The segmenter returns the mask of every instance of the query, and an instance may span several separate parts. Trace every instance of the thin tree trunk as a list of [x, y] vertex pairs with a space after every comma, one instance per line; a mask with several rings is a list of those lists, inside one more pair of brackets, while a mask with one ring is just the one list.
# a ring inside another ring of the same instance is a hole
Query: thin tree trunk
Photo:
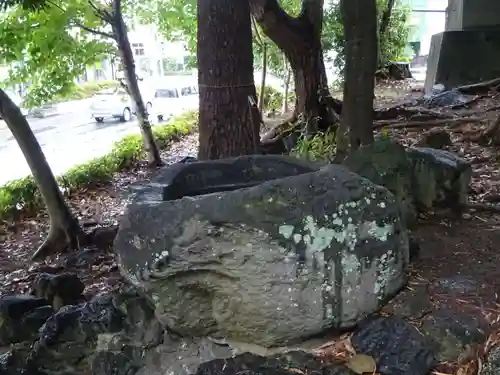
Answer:
[[377, 53], [377, 17], [375, 0], [340, 0], [345, 33], [345, 46], [346, 60], [344, 86], [344, 103], [341, 117], [342, 129], [349, 129], [350, 149], [355, 151], [359, 146], [373, 143], [373, 132], [372, 128], [373, 120], [374, 78], [376, 69]]
[[294, 75], [296, 98], [295, 115], [302, 114], [308, 125], [308, 132], [313, 133], [318, 129], [324, 129], [334, 122], [324, 104], [320, 103], [319, 92], [327, 92], [328, 88], [321, 44], [322, 18], [324, 0], [303, 0], [301, 14], [295, 18], [288, 15], [280, 6], [277, 0], [250, 0], [251, 12], [267, 36], [283, 51], [289, 62]]
[[121, 10], [121, 0], [114, 0], [113, 4], [114, 10], [114, 19], [112, 23], [113, 34], [118, 46], [118, 51], [122, 62], [126, 80], [128, 92], [131, 97], [135, 107], [133, 110], [135, 110], [138, 120], [148, 160], [149, 166], [157, 166], [162, 164], [161, 156], [153, 135], [151, 124], [149, 120], [145, 104], [140, 91], [137, 78], [135, 64], [126, 26], [123, 17]]
[[387, 7], [383, 10], [380, 23], [380, 28], [379, 26], [378, 31], [377, 40], [378, 38], [377, 58], [378, 66], [381, 67], [387, 62], [382, 61], [382, 55], [381, 53], [382, 49], [381, 42], [384, 38], [384, 35], [387, 31], [389, 26], [390, 20], [395, 3], [395, 0], [387, 0]]
[[265, 42], [262, 47], [263, 51], [262, 60], [262, 71], [261, 86], [260, 91], [259, 106], [259, 110], [262, 114], [263, 108], [264, 110], [265, 90], [266, 83], [267, 67], [267, 45]]
[[283, 105], [282, 111], [284, 114], [288, 112], [289, 108], [288, 98], [289, 96], [289, 88], [291, 77], [291, 71], [288, 67], [288, 65], [286, 59], [285, 60], [286, 77], [285, 80], [285, 87]]
[[13, 136], [20, 148], [34, 177], [43, 200], [47, 209], [50, 221], [50, 227], [48, 235], [46, 239], [33, 255], [32, 259], [37, 260], [56, 253], [60, 253], [68, 249], [78, 250], [79, 246], [79, 241], [82, 237], [83, 233], [76, 218], [71, 213], [60, 191], [54, 176], [39, 144], [26, 119], [22, 114], [18, 106], [17, 107], [4, 91], [0, 89], [0, 112]]
[[249, 8], [247, 1], [239, 2], [232, 0], [197, 0], [198, 36], [197, 58], [200, 102], [199, 119], [199, 160], [216, 159], [257, 153], [260, 139], [259, 134], [259, 124], [252, 121], [248, 100], [249, 95], [257, 102], [253, 68], [252, 33]]

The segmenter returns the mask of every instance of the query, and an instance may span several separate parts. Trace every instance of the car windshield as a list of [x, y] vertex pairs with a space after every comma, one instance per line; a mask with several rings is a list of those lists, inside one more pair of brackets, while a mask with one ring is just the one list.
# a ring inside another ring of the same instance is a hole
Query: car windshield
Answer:
[[177, 93], [175, 89], [157, 89], [155, 93], [155, 97], [158, 98], [173, 98], [177, 97]]

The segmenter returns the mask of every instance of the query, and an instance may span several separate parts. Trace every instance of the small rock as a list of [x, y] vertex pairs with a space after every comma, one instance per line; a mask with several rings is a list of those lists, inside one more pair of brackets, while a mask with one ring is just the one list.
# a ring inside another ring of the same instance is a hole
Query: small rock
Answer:
[[500, 346], [494, 346], [489, 352], [486, 358], [486, 360], [479, 375], [496, 375], [500, 374]]
[[451, 146], [452, 144], [451, 138], [449, 133], [445, 130], [436, 128], [437, 129], [432, 129], [422, 135], [421, 139], [419, 142], [419, 146], [429, 147], [436, 149], [442, 149], [446, 146]]
[[38, 333], [38, 329], [43, 325], [47, 318], [51, 316], [54, 312], [47, 300], [28, 295], [9, 295], [0, 297], [0, 320], [2, 324], [0, 326], [0, 345], [6, 345], [27, 340], [33, 337]]
[[423, 320], [423, 323], [420, 329], [433, 345], [437, 354], [438, 361], [457, 361], [469, 346], [484, 342], [490, 330], [488, 322], [480, 315], [472, 315], [445, 309], [428, 314]]
[[451, 277], [445, 278], [439, 278], [434, 281], [434, 286], [440, 289], [441, 292], [455, 294], [455, 295], [470, 294], [468, 293], [476, 294], [480, 288], [479, 282], [472, 277], [456, 275]]
[[98, 227], [93, 229], [88, 235], [90, 243], [96, 247], [101, 250], [108, 250], [112, 249], [114, 240], [116, 236], [118, 230], [118, 226], [116, 224], [115, 226], [105, 227]]
[[237, 374], [254, 375], [286, 375], [309, 374], [338, 375], [355, 375], [355, 373], [343, 365], [335, 362], [325, 364], [311, 355], [303, 352], [290, 352], [282, 355], [267, 357], [246, 353], [227, 359], [217, 359], [201, 365], [195, 375], [233, 375]]
[[372, 356], [375, 360], [377, 364], [378, 370], [382, 375], [427, 375], [429, 372], [437, 363], [434, 350], [426, 341], [424, 337], [412, 326], [404, 320], [397, 317], [391, 316], [389, 317], [372, 317], [365, 320], [354, 333], [351, 339], [351, 342], [356, 352]]
[[141, 363], [140, 358], [136, 361], [128, 355], [128, 348], [122, 348], [122, 350], [117, 352], [105, 351], [98, 351], [93, 358], [91, 365], [92, 375], [133, 375], [137, 373], [141, 367]]
[[62, 306], [78, 304], [85, 300], [82, 294], [85, 288], [84, 285], [75, 273], [65, 273], [57, 275], [42, 273], [37, 276], [32, 286], [31, 294], [37, 297], [46, 298], [57, 312]]
[[[116, 295], [104, 295], [96, 297], [90, 301], [79, 305], [64, 306], [58, 312], [48, 319], [40, 329], [40, 333], [29, 354], [30, 363], [42, 370], [51, 373], [64, 373], [65, 369], [74, 368], [76, 373], [90, 373], [90, 365], [94, 366], [96, 371], [106, 371], [111, 368], [109, 363], [100, 365], [94, 361], [94, 355], [112, 360], [123, 366], [116, 369], [120, 371], [127, 369], [138, 369], [146, 348], [158, 344], [163, 336], [163, 329], [156, 318], [150, 302], [137, 291], [130, 290]], [[124, 372], [114, 372], [119, 375], [131, 374]], [[121, 352], [125, 357], [112, 355]]]
[[66, 268], [70, 268], [74, 267], [81, 268], [90, 268], [95, 265], [99, 265], [105, 263], [111, 263], [113, 258], [111, 254], [102, 251], [98, 251], [95, 249], [92, 248], [88, 249], [84, 249], [81, 251], [73, 252], [66, 255], [63, 263]]
[[412, 284], [410, 287], [402, 291], [390, 301], [386, 307], [382, 310], [387, 313], [396, 315], [402, 318], [413, 320], [418, 320], [432, 311], [432, 306], [429, 295], [428, 284]]

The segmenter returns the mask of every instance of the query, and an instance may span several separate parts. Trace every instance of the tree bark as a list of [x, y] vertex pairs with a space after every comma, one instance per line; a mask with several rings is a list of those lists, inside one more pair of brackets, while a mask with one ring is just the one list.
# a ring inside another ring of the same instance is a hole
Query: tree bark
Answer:
[[350, 150], [356, 150], [359, 146], [373, 143], [373, 132], [372, 128], [373, 122], [374, 80], [375, 75], [377, 58], [377, 17], [375, 0], [341, 0], [340, 4], [342, 12], [345, 34], [345, 46], [346, 60], [344, 86], [344, 100], [341, 118], [342, 128], [349, 129]]
[[78, 249], [80, 240], [83, 236], [83, 232], [80, 227], [77, 219], [73, 216], [60, 191], [54, 176], [39, 144], [26, 119], [22, 114], [18, 106], [17, 107], [4, 91], [0, 89], [0, 113], [20, 148], [34, 177], [43, 200], [46, 206], [50, 221], [50, 227], [48, 235], [43, 243], [32, 256], [32, 260], [37, 260], [49, 255], [62, 252], [68, 249]]
[[382, 14], [379, 31], [379, 35], [381, 35], [385, 34], [388, 28], [393, 9], [395, 4], [395, 0], [387, 0], [387, 6], [382, 13]]
[[262, 56], [262, 74], [260, 91], [259, 104], [259, 110], [262, 114], [263, 108], [264, 110], [265, 90], [266, 83], [267, 67], [267, 45], [265, 42], [262, 46], [263, 55]]
[[288, 15], [280, 6], [277, 0], [250, 0], [251, 12], [267, 36], [282, 50], [289, 62], [294, 76], [296, 99], [295, 113], [303, 115], [308, 125], [308, 132], [313, 133], [317, 130], [327, 128], [334, 120], [330, 118], [328, 111], [320, 101], [319, 92], [328, 92], [328, 86], [323, 58], [321, 39], [323, 11], [323, 0], [303, 0], [301, 13], [295, 18]]
[[199, 115], [199, 151], [198, 158], [202, 160], [223, 158], [258, 153], [260, 128], [252, 122], [248, 99], [249, 95], [257, 102], [253, 68], [252, 33], [249, 8], [247, 1], [237, 2], [230, 0], [197, 0], [198, 38], [197, 59], [200, 102]]
[[387, 7], [383, 10], [380, 23], [380, 27], [378, 29], [378, 37], [377, 35], [378, 43], [377, 55], [378, 66], [381, 67], [387, 62], [382, 61], [381, 49], [381, 45], [380, 41], [384, 38], [384, 34], [386, 33], [388, 29], [393, 8], [395, 4], [395, 0], [387, 0]]
[[113, 19], [111, 23], [113, 34], [118, 47], [118, 52], [123, 65], [127, 86], [127, 90], [135, 106], [134, 110], [137, 116], [144, 144], [148, 159], [149, 166], [157, 166], [162, 164], [160, 153], [155, 141], [145, 104], [140, 91], [137, 78], [135, 64], [126, 26], [123, 17], [121, 9], [121, 0], [113, 0]]
[[286, 58], [284, 60], [284, 66], [286, 73], [285, 81], [284, 94], [282, 111], [284, 114], [288, 112], [289, 108], [288, 98], [289, 94], [289, 88], [291, 77], [291, 71], [288, 66], [288, 64]]

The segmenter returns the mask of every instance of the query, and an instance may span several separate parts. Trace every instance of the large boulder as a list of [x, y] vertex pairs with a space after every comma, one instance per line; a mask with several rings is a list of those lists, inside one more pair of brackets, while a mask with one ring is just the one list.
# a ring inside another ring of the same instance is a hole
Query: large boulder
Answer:
[[462, 158], [448, 151], [426, 147], [416, 147], [406, 148], [389, 137], [379, 137], [373, 144], [362, 147], [352, 153], [345, 159], [344, 164], [352, 171], [390, 190], [395, 196], [400, 208], [402, 217], [406, 226], [411, 227], [415, 224], [418, 213], [427, 213], [439, 208], [446, 207], [458, 212], [468, 200], [468, 190], [472, 174], [472, 170], [470, 164]]
[[[247, 181], [247, 188], [164, 201], [154, 201], [151, 194], [145, 196], [146, 200], [131, 202], [122, 220], [115, 244], [122, 273], [131, 281], [147, 291], [155, 303], [157, 316], [171, 331], [188, 336], [222, 336], [235, 341], [252, 343], [266, 347], [281, 345], [300, 340], [329, 328], [349, 328], [379, 308], [405, 284], [404, 269], [408, 262], [408, 239], [400, 220], [398, 203], [389, 191], [337, 165], [329, 165], [320, 170], [267, 181]], [[266, 179], [281, 175], [277, 171]], [[206, 162], [207, 170], [214, 162]]]

